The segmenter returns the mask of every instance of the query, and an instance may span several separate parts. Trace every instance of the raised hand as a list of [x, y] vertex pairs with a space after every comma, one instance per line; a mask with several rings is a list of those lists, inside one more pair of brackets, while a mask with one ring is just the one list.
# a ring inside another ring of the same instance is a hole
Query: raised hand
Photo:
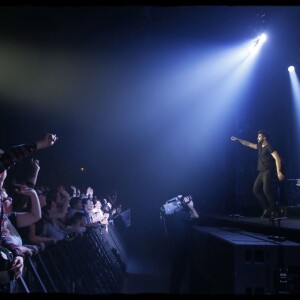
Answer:
[[40, 169], [39, 160], [37, 159], [31, 158], [31, 162], [35, 171], [39, 171]]
[[57, 140], [59, 138], [55, 135], [57, 134], [53, 134], [47, 133], [44, 138], [37, 142], [36, 145], [37, 143], [37, 148], [38, 150], [52, 146]]
[[93, 196], [93, 189], [90, 187], [88, 187], [86, 193], [87, 196]]

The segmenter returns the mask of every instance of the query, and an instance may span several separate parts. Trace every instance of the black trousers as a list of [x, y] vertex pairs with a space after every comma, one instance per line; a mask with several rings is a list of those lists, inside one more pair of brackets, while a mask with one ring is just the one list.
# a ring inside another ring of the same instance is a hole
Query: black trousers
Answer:
[[260, 171], [255, 181], [253, 188], [253, 192], [256, 197], [259, 201], [263, 209], [268, 209], [272, 212], [276, 211], [275, 210], [275, 198], [271, 186], [272, 188], [272, 181], [274, 178], [274, 171], [272, 170], [267, 170], [265, 171]]

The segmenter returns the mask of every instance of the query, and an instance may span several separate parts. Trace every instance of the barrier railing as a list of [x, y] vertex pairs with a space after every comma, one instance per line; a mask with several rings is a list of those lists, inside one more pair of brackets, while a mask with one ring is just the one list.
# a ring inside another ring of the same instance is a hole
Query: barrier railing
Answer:
[[30, 258], [26, 258], [23, 276], [14, 283], [14, 288], [10, 289], [12, 293], [26, 292], [27, 293], [50, 293], [95, 294], [103, 294], [120, 293], [126, 269], [127, 259], [127, 255], [124, 245], [119, 237], [117, 228], [111, 223], [108, 227], [108, 232], [103, 228], [90, 228], [85, 232], [83, 236], [77, 236], [73, 240], [59, 241], [55, 245], [47, 246], [45, 250], [38, 254]]

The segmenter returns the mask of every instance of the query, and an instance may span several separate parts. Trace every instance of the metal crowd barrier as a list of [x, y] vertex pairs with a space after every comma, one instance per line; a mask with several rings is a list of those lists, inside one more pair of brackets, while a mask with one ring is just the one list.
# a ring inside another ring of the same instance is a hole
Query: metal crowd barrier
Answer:
[[60, 293], [83, 294], [103, 294], [120, 293], [126, 271], [127, 257], [125, 244], [123, 245], [117, 230], [113, 224], [109, 224], [108, 232], [103, 228], [90, 228], [81, 236], [77, 236], [72, 240], [60, 241], [56, 244], [51, 246], [47, 246], [44, 251], [30, 258], [26, 258], [23, 276], [14, 283], [10, 293]]

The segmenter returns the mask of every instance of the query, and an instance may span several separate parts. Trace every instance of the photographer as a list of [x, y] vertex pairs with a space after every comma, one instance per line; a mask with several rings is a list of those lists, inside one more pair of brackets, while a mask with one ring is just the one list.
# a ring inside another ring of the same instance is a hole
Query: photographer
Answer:
[[175, 293], [180, 293], [182, 282], [187, 272], [188, 268], [190, 245], [190, 226], [200, 217], [195, 209], [193, 201], [191, 195], [181, 197], [181, 201], [182, 209], [177, 211], [170, 215], [166, 216], [166, 225], [168, 229], [167, 234], [170, 250], [173, 255], [172, 259], [172, 263], [170, 279], [170, 285], [169, 292], [174, 294]]

